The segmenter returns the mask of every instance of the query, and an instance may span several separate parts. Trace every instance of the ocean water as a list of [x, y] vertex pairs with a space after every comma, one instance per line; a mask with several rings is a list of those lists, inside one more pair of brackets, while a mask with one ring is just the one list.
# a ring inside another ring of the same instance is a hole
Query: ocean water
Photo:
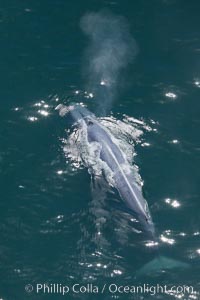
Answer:
[[[200, 129], [200, 41], [199, 35], [200, 21], [200, 1], [172, 0], [99, 1], [95, 0], [80, 1], [62, 0], [25, 1], [7, 0], [0, 3], [0, 34], [1, 38], [0, 57], [1, 72], [0, 145], [0, 299], [6, 300], [41, 299], [165, 299], [200, 299], [200, 213], [199, 163], [200, 153], [199, 135]], [[154, 258], [153, 249], [134, 229], [130, 216], [113, 205], [117, 200], [120, 204], [120, 196], [105, 182], [98, 182], [95, 190], [87, 169], [82, 164], [70, 140], [75, 132], [65, 117], [61, 118], [55, 109], [57, 105], [83, 102], [91, 111], [95, 111], [97, 104], [91, 92], [85, 88], [87, 80], [82, 74], [83, 57], [88, 41], [80, 29], [80, 19], [85, 13], [108, 8], [113, 14], [125, 16], [129, 25], [131, 34], [138, 44], [138, 53], [134, 60], [121, 75], [112, 107], [101, 120], [117, 138], [133, 166], [138, 182], [143, 183], [143, 193], [148, 203], [158, 236], [160, 253], [164, 256], [187, 263], [191, 266], [185, 270], [173, 269], [158, 273], [154, 270], [139, 277], [135, 276], [138, 270]], [[151, 291], [138, 293], [115, 291], [115, 287], [135, 286], [147, 284]], [[172, 290], [154, 292], [153, 287], [157, 286], [180, 287]], [[69, 292], [62, 296], [62, 286], [69, 286]], [[74, 283], [84, 287], [80, 291], [78, 286], [72, 291]], [[193, 290], [184, 290], [184, 285], [191, 286]], [[45, 282], [49, 288], [44, 289]], [[96, 295], [95, 286], [99, 288]]]

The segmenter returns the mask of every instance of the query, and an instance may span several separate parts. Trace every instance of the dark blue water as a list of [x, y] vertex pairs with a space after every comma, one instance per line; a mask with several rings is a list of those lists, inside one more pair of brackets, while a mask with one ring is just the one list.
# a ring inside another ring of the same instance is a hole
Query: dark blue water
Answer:
[[[0, 96], [1, 100], [0, 117], [0, 180], [1, 184], [0, 213], [0, 299], [6, 300], [39, 299], [93, 299], [97, 296], [101, 299], [199, 299], [200, 283], [199, 279], [200, 245], [200, 217], [199, 159], [200, 149], [199, 139], [200, 125], [200, 44], [199, 32], [200, 24], [200, 1], [161, 0], [119, 1], [102, 1], [92, 0], [82, 1], [60, 0], [27, 1], [7, 0], [0, 3], [0, 36], [1, 42], [0, 53], [1, 83]], [[66, 119], [61, 118], [54, 109], [59, 103], [84, 102], [91, 110], [95, 110], [96, 102], [86, 93], [85, 84], [88, 80], [82, 76], [83, 53], [88, 41], [79, 28], [80, 19], [86, 12], [97, 11], [107, 7], [113, 14], [125, 16], [130, 26], [130, 30], [138, 45], [139, 51], [135, 61], [129, 65], [120, 78], [115, 100], [107, 116], [112, 115], [115, 120], [123, 120], [124, 116], [133, 117], [150, 127], [151, 131], [145, 130], [143, 126], [139, 128], [143, 133], [135, 147], [135, 161], [144, 184], [143, 191], [148, 203], [160, 242], [160, 252], [164, 255], [187, 263], [192, 266], [186, 270], [171, 270], [156, 276], [154, 271], [150, 274], [145, 274], [139, 279], [135, 279], [136, 271], [152, 259], [152, 251], [132, 229], [131, 225], [123, 213], [113, 207], [112, 197], [118, 197], [109, 191], [105, 199], [92, 194], [90, 176], [85, 168], [75, 168], [65, 157], [62, 140], [68, 136]], [[71, 291], [63, 297], [60, 293], [35, 292], [38, 283], [58, 283], [72, 287], [74, 283], [85, 285], [89, 282], [101, 287], [105, 284], [115, 283], [122, 286], [149, 283], [172, 286], [191, 285], [197, 293], [185, 292], [147, 294], [115, 293], [75, 293]], [[31, 284], [34, 290], [30, 292], [25, 291], [26, 284]]]

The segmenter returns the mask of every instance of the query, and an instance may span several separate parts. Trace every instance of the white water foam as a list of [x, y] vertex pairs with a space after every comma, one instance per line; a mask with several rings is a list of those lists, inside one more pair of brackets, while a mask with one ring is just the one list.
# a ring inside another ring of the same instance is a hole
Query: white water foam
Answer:
[[[105, 162], [101, 160], [100, 156], [101, 146], [98, 142], [88, 142], [87, 135], [87, 124], [81, 119], [73, 128], [71, 132], [67, 131], [68, 135], [66, 139], [63, 139], [64, 145], [63, 150], [68, 161], [76, 168], [86, 167], [91, 175], [96, 176], [100, 176], [104, 175], [110, 186], [114, 186], [113, 175], [112, 171]], [[141, 141], [141, 137], [145, 130], [150, 130], [150, 127], [146, 125], [143, 121], [125, 116], [122, 120], [118, 120], [111, 116], [112, 117], [100, 118], [97, 119], [100, 124], [108, 133], [115, 144], [120, 148], [125, 159], [126, 163], [121, 166], [126, 174], [132, 172], [138, 185], [142, 187], [142, 180], [138, 172], [138, 166], [134, 162], [134, 157], [136, 154], [133, 146]], [[68, 113], [71, 109], [71, 107], [66, 107], [61, 105], [57, 108], [61, 110], [61, 115]]]

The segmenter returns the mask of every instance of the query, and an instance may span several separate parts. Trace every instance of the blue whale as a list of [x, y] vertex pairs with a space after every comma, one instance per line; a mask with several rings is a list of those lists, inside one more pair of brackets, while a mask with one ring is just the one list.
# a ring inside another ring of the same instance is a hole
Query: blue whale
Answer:
[[140, 187], [135, 181], [134, 175], [128, 162], [126, 158], [119, 147], [113, 140], [111, 133], [103, 126], [91, 112], [84, 107], [76, 104], [69, 107], [69, 111], [74, 122], [78, 122], [83, 125], [87, 125], [85, 127], [87, 131], [87, 138], [89, 143], [96, 142], [100, 145], [100, 159], [107, 164], [107, 166], [111, 169], [113, 176], [115, 187], [118, 191], [123, 201], [124, 201], [129, 212], [134, 215], [134, 216], [140, 225], [141, 229], [151, 240], [155, 240], [155, 231], [151, 216], [148, 207], [147, 203], [143, 196], [142, 191]]
[[167, 270], [178, 269], [186, 269], [190, 267], [189, 264], [181, 261], [165, 257], [160, 255], [158, 247], [158, 240], [155, 234], [155, 230], [146, 200], [143, 198], [142, 190], [135, 181], [135, 179], [130, 166], [126, 158], [116, 143], [115, 143], [111, 134], [98, 120], [92, 113], [80, 104], [76, 104], [68, 107], [59, 104], [56, 109], [60, 109], [60, 115], [63, 116], [67, 113], [70, 113], [73, 121], [80, 126], [85, 126], [87, 134], [87, 139], [89, 143], [97, 142], [100, 146], [100, 159], [107, 164], [107, 165], [111, 170], [113, 174], [114, 184], [126, 206], [128, 210], [128, 212], [134, 215], [141, 227], [143, 233], [147, 234], [148, 239], [154, 242], [155, 246], [154, 248], [156, 256], [153, 260], [146, 264], [136, 272], [136, 277], [147, 275], [150, 275], [162, 272], [163, 269]]

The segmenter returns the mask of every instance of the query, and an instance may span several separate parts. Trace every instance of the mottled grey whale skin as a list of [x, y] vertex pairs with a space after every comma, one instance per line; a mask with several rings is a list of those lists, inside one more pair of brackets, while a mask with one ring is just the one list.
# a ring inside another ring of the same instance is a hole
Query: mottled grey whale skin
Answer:
[[[111, 135], [104, 126], [100, 124], [95, 116], [89, 111], [84, 107], [80, 105], [71, 106], [70, 112], [72, 117], [75, 122], [78, 122], [86, 125], [88, 142], [90, 143], [94, 142], [98, 142], [100, 145], [100, 157], [109, 167], [112, 171], [115, 184], [115, 187], [126, 204], [127, 207], [133, 214], [139, 222], [143, 232], [147, 233], [149, 238], [154, 240], [155, 235], [155, 231], [153, 222], [149, 212], [147, 203], [142, 194], [141, 188], [136, 184], [134, 176], [131, 171], [131, 168], [121, 150], [114, 142]], [[122, 167], [126, 164], [126, 168]]]

